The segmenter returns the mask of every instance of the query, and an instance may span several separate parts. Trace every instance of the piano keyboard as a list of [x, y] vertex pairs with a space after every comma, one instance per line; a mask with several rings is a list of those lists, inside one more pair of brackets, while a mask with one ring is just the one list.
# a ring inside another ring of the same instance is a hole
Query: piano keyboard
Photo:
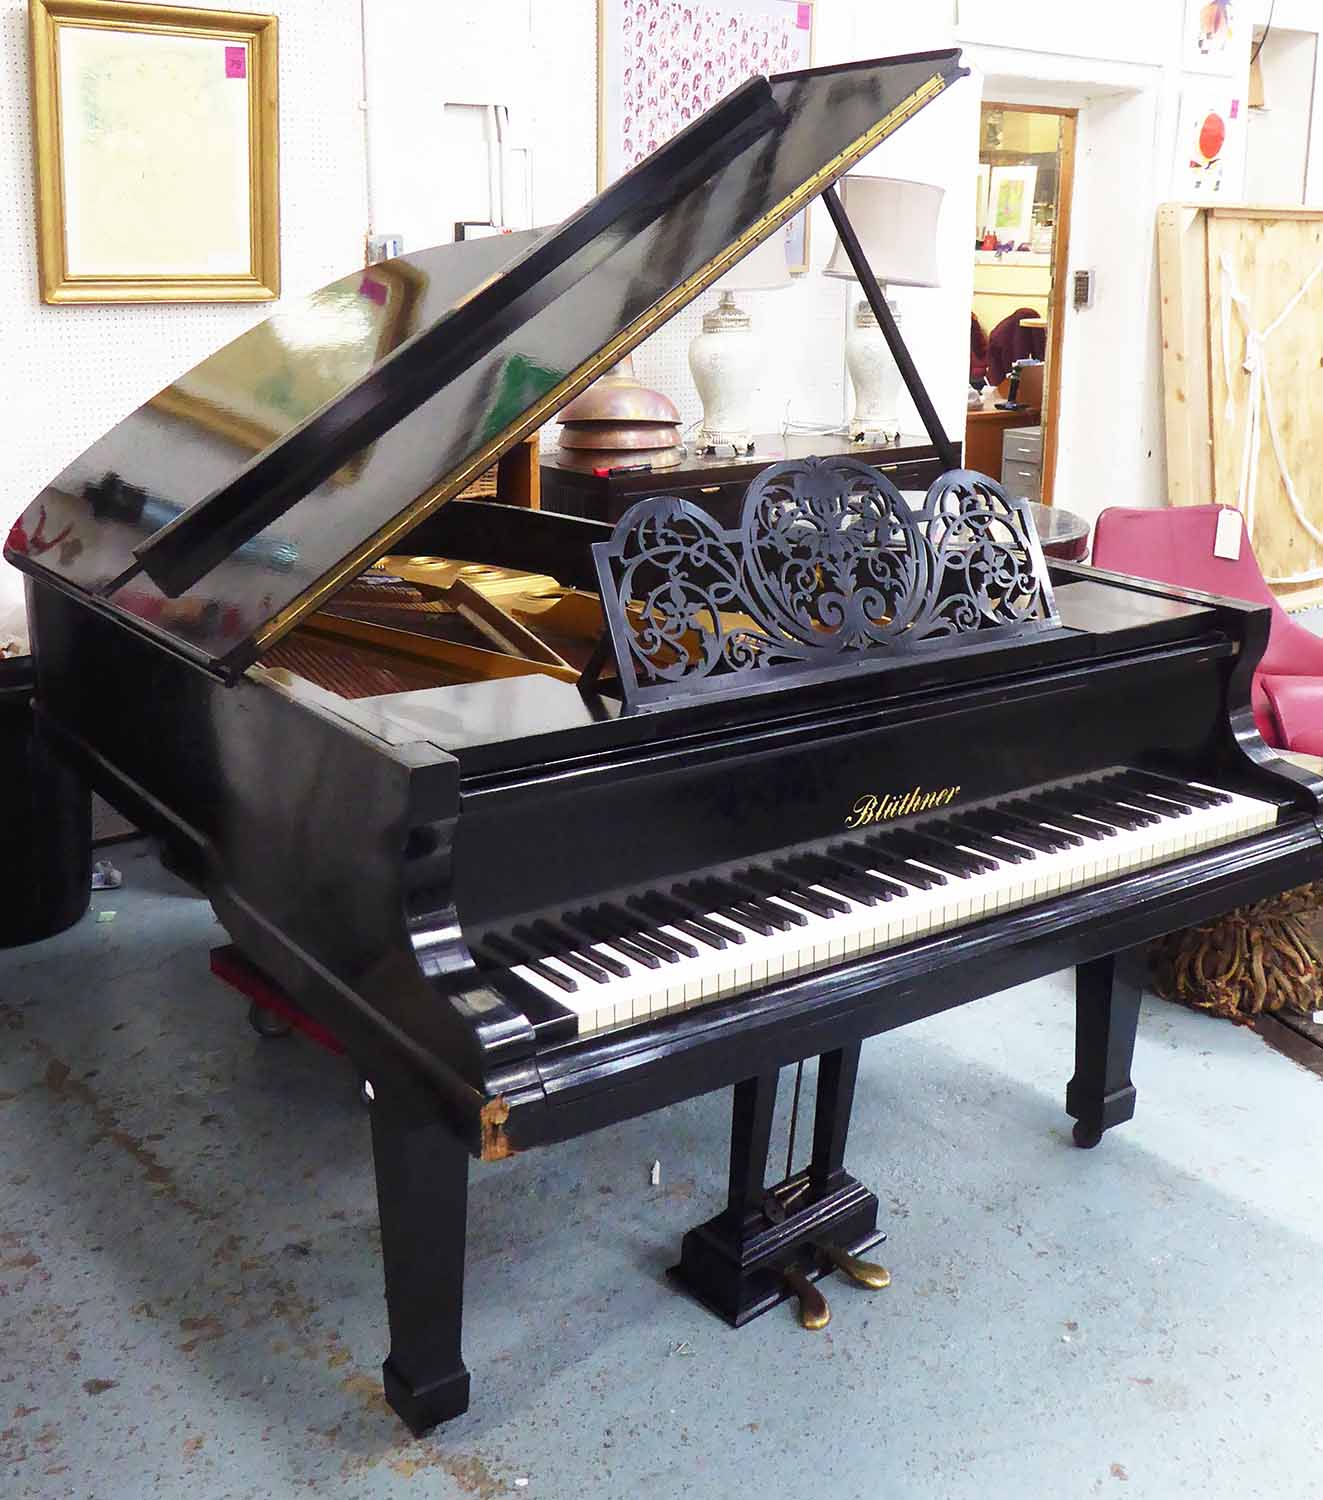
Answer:
[[1127, 770], [900, 827], [886, 825], [817, 854], [772, 856], [721, 878], [697, 877], [654, 891], [488, 935], [479, 953], [486, 967], [503, 969], [576, 1017], [579, 1037], [628, 1026], [756, 989], [1184, 856], [1273, 826], [1277, 805], [1203, 784]]

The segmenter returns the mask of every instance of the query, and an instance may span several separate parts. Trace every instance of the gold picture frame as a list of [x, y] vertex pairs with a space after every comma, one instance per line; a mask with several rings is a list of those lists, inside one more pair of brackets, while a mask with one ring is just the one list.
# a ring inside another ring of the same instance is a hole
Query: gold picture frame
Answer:
[[241, 302], [274, 300], [280, 293], [277, 54], [277, 18], [267, 15], [115, 0], [29, 0], [40, 294], [45, 303]]

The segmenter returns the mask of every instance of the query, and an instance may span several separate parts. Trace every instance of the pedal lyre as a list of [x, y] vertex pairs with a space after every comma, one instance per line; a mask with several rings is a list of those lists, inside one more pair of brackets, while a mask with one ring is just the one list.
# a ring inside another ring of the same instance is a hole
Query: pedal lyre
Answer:
[[800, 1322], [805, 1329], [816, 1331], [826, 1327], [830, 1320], [830, 1309], [824, 1294], [803, 1272], [794, 1267], [787, 1267], [782, 1273], [785, 1284], [798, 1301]]

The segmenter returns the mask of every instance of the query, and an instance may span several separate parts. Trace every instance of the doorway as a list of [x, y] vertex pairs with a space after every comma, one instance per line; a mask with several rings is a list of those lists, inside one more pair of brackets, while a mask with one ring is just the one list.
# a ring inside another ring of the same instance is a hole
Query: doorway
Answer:
[[1073, 109], [986, 102], [981, 107], [974, 240], [975, 271], [971, 329], [971, 402], [966, 425], [966, 465], [999, 479], [1012, 494], [1052, 504], [1059, 446], [1061, 350], [1065, 324], [1077, 112]]

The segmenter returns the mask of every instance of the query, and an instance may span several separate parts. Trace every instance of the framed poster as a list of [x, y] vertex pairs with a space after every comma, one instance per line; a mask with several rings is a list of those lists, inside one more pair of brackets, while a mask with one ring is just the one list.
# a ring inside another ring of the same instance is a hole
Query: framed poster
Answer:
[[41, 296], [46, 303], [91, 302], [253, 301], [274, 299], [279, 293], [277, 63], [275, 17], [115, 0], [29, 0]]
[[1034, 197], [1038, 169], [1035, 165], [993, 166], [990, 172], [989, 224], [1000, 246], [1009, 243], [1014, 249], [1030, 241], [1032, 233]]
[[1244, 66], [1249, 42], [1249, 29], [1246, 0], [1185, 0], [1185, 13], [1183, 47], [1183, 65], [1187, 70], [1231, 75]]
[[1195, 80], [1181, 94], [1172, 196], [1181, 201], [1196, 202], [1238, 197], [1243, 156], [1241, 100], [1229, 80]]
[[[689, 122], [753, 75], [785, 72], [811, 66], [814, 4], [791, 0], [611, 0], [598, 0], [598, 187], [600, 191], [672, 137]], [[802, 212], [785, 227], [789, 270], [808, 270], [808, 214]]]

